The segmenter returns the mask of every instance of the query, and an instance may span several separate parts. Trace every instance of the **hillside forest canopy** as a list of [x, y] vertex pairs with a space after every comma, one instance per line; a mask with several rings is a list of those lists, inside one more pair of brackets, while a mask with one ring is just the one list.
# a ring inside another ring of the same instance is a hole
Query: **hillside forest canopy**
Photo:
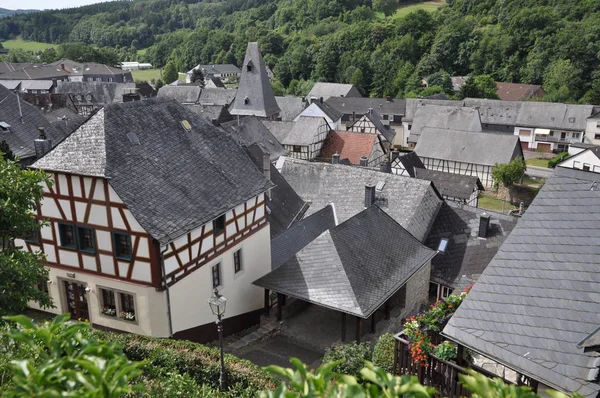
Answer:
[[[111, 61], [142, 60], [161, 68], [171, 60], [181, 73], [198, 64], [234, 63], [240, 66], [248, 41], [258, 41], [266, 62], [288, 94], [299, 94], [309, 81], [323, 81], [355, 84], [365, 95], [405, 97], [423, 95], [422, 79], [431, 77], [426, 93], [451, 92], [450, 76], [483, 76], [482, 81], [490, 80], [543, 85], [548, 101], [600, 104], [600, 3], [596, 0], [450, 0], [433, 12], [420, 10], [407, 14], [393, 12], [408, 2], [403, 0], [136, 0], [104, 3], [77, 8], [11, 16], [0, 19], [0, 40], [18, 37], [28, 40], [52, 43], [80, 43], [80, 51], [96, 52]], [[47, 50], [46, 58], [59, 57], [59, 50]], [[139, 49], [148, 49], [142, 56]]]

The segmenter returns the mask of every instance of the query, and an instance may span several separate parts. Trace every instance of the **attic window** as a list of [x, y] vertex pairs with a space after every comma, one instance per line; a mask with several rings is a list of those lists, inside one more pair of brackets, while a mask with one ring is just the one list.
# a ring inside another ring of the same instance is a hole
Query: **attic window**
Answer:
[[138, 137], [135, 133], [131, 132], [129, 133], [127, 133], [127, 137], [132, 144], [140, 145], [140, 141]]
[[437, 251], [440, 253], [445, 253], [447, 249], [448, 241], [448, 239], [446, 238], [442, 238], [438, 246]]
[[192, 127], [189, 121], [185, 120], [182, 120], [181, 123], [182, 127], [188, 132], [190, 132], [192, 128]]
[[249, 100], [248, 96], [245, 96], [244, 99], [244, 103], [245, 105], [249, 104]]
[[1, 123], [0, 121], [0, 127], [1, 131], [8, 132], [10, 131], [10, 127], [12, 127], [7, 123], [2, 121]]
[[252, 71], [252, 63], [250, 59], [246, 65], [247, 71], [250, 72]]

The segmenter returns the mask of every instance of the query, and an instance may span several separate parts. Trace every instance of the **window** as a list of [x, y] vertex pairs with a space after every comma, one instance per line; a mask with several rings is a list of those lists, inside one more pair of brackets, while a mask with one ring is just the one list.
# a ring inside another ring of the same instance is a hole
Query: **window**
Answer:
[[242, 264], [241, 249], [234, 252], [233, 256], [234, 262], [234, 269], [235, 273], [236, 273], [240, 272], [242, 268]]
[[214, 234], [215, 236], [220, 234], [224, 232], [225, 230], [225, 224], [226, 218], [224, 214], [213, 220], [213, 226]]
[[59, 229], [59, 233], [61, 244], [61, 246], [67, 248], [76, 249], [77, 245], [75, 231], [75, 225], [65, 224], [59, 223], [58, 227]]
[[600, 140], [600, 134], [595, 134], [594, 139], [599, 140]]
[[583, 170], [586, 171], [590, 171], [590, 166], [591, 168], [590, 164], [588, 164], [584, 163], [583, 166]]
[[388, 120], [388, 115], [381, 115], [383, 116], [383, 120]]
[[83, 251], [90, 252], [95, 252], [94, 230], [92, 228], [82, 227], [78, 227], [79, 249]]
[[247, 64], [247, 70], [248, 72], [252, 71], [252, 66], [251, 64]]
[[440, 299], [446, 298], [447, 297], [451, 294], [453, 290], [451, 288], [444, 286], [440, 286]]
[[132, 253], [131, 237], [129, 234], [114, 232], [113, 236], [115, 247], [115, 256], [120, 259], [129, 260], [131, 259]]
[[445, 253], [448, 245], [448, 241], [450, 241], [446, 238], [442, 238], [439, 243], [437, 251], [441, 253]]
[[212, 282], [213, 288], [216, 288], [221, 285], [220, 270], [220, 263], [218, 263], [213, 266], [212, 267], [211, 272], [212, 270]]
[[408, 124], [408, 130], [411, 130], [412, 126], [412, 124]]
[[245, 105], [249, 104], [249, 98], [246, 96], [244, 99], [244, 103]]
[[108, 82], [113, 82], [113, 78], [111, 77], [109, 77], [108, 80]]
[[365, 128], [361, 128], [361, 133], [365, 133]]
[[580, 133], [573, 133], [572, 136], [574, 139], [578, 139], [580, 137]]
[[38, 281], [37, 286], [38, 290], [47, 294], [49, 294], [48, 280], [45, 278], [39, 278]]
[[121, 311], [118, 316], [122, 319], [130, 321], [135, 321], [135, 307], [134, 296], [130, 294], [126, 293], [119, 293], [120, 301], [120, 307]]
[[111, 290], [100, 288], [101, 308], [101, 313], [107, 316], [116, 317], [117, 313], [117, 309], [115, 296], [115, 292]]
[[23, 240], [30, 243], [34, 243], [39, 244], [40, 242], [40, 232], [39, 228], [35, 228], [31, 230], [31, 231], [28, 235], [23, 237]]
[[293, 148], [293, 152], [295, 152], [300, 153], [301, 151], [301, 146], [297, 145], [294, 145]]
[[554, 135], [554, 131], [550, 131], [549, 134], [549, 136], [553, 136]]

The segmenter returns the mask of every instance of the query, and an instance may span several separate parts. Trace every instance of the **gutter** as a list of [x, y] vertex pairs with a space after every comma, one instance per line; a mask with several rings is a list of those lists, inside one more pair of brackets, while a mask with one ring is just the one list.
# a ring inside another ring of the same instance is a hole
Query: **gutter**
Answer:
[[173, 329], [171, 309], [170, 294], [169, 287], [167, 283], [166, 277], [166, 273], [164, 259], [164, 255], [168, 249], [168, 245], [165, 245], [163, 250], [160, 253], [160, 260], [162, 276], [165, 286], [167, 305], [167, 311], [169, 331], [169, 337], [173, 337]]

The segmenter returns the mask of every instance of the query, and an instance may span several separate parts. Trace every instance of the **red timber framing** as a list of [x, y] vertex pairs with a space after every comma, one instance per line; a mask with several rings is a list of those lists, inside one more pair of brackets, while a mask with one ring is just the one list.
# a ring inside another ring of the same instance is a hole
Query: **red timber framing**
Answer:
[[[259, 196], [243, 204], [244, 209], [243, 213], [238, 214], [235, 209], [232, 212], [232, 218], [227, 220], [224, 231], [216, 237], [213, 233], [213, 229], [207, 230], [206, 225], [210, 225], [210, 223], [204, 225], [201, 230], [200, 235], [194, 238], [191, 231], [184, 238], [185, 244], [178, 247], [173, 243], [170, 243], [168, 252], [164, 256], [165, 261], [173, 257], [176, 259], [177, 269], [168, 273], [165, 278], [168, 286], [171, 286], [189, 274], [193, 272], [250, 236], [259, 231], [267, 225], [266, 214], [266, 204], [263, 198], [259, 203]], [[208, 237], [212, 242], [212, 247], [208, 249], [202, 247]], [[181, 254], [185, 252], [190, 260], [185, 263], [182, 261]], [[245, 227], [241, 229], [241, 220], [245, 220]], [[228, 233], [230, 226], [234, 226], [233, 233]], [[259, 209], [262, 209], [261, 214], [257, 214]]]
[[[107, 278], [156, 287], [160, 287], [160, 259], [156, 251], [157, 243], [149, 234], [132, 229], [126, 216], [127, 206], [120, 202], [111, 201], [108, 182], [102, 178], [75, 175], [66, 173], [52, 173], [55, 182], [44, 194], [44, 206], [55, 205], [60, 217], [53, 217], [48, 215], [43, 206], [37, 206], [37, 218], [47, 221], [50, 227], [51, 238], [40, 236], [40, 245], [25, 241], [28, 251], [39, 250], [46, 254], [51, 250], [55, 261], [46, 261], [47, 266], [70, 271], [100, 275]], [[58, 222], [92, 229], [94, 234], [95, 252], [90, 252], [62, 247], [58, 233]], [[115, 255], [115, 244], [112, 235], [113, 231], [131, 235], [132, 253], [130, 260], [117, 259]], [[131, 279], [136, 261], [150, 263], [151, 282]], [[92, 205], [97, 205], [106, 217], [106, 225], [93, 224], [90, 219]], [[65, 265], [61, 261], [61, 251], [68, 251], [76, 255], [78, 266]], [[110, 250], [99, 247], [98, 231], [106, 231], [110, 239]], [[110, 258], [113, 263], [114, 275], [102, 271], [101, 256], [105, 256], [103, 262]], [[138, 252], [140, 241], [143, 237], [148, 240], [148, 256], [141, 256]], [[115, 228], [113, 217], [113, 210], [117, 213], [121, 219], [125, 228]], [[95, 270], [84, 267], [84, 257], [88, 259], [93, 258], [95, 262]], [[121, 272], [118, 262], [127, 262], [127, 272]], [[64, 184], [59, 183], [59, 174], [66, 179], [66, 192]], [[89, 179], [91, 182], [88, 190], [83, 179]], [[72, 218], [66, 217], [65, 203]], [[78, 188], [79, 196], [75, 195], [75, 184], [79, 184]], [[82, 203], [85, 210], [81, 215]], [[98, 189], [99, 185], [103, 185], [103, 190]], [[102, 194], [97, 193], [102, 190]]]

